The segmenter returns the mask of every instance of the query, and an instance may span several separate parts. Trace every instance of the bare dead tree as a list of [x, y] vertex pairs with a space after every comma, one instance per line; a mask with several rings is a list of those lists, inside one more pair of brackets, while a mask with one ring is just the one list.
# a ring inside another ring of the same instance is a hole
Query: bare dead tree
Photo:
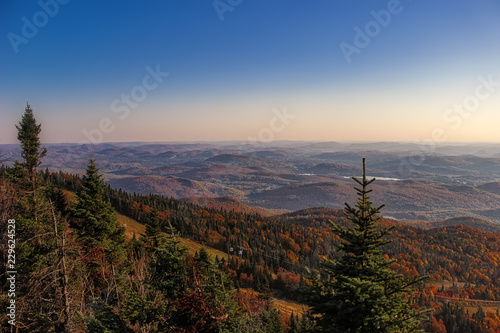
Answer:
[[61, 262], [61, 274], [62, 294], [64, 302], [64, 315], [62, 321], [60, 319], [59, 321], [62, 328], [62, 332], [66, 333], [70, 332], [69, 322], [70, 314], [70, 301], [68, 293], [68, 274], [66, 265], [65, 246], [65, 235], [64, 231], [61, 235], [58, 234], [57, 221], [53, 205], [51, 201], [49, 201], [52, 216], [54, 224], [54, 232], [56, 239], [56, 246], [59, 251], [59, 255]]

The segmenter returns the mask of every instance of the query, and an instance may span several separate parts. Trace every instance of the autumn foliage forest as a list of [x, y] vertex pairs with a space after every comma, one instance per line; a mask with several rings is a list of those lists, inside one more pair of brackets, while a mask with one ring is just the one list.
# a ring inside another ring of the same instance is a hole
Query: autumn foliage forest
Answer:
[[[338, 259], [340, 254], [336, 247], [340, 238], [332, 230], [330, 220], [341, 226], [350, 226], [342, 211], [323, 208], [311, 208], [291, 213], [268, 217], [255, 213], [240, 212], [232, 207], [210, 208], [158, 195], [131, 194], [104, 184], [95, 160], [91, 157], [85, 177], [37, 169], [39, 161], [30, 172], [22, 162], [13, 167], [2, 167], [0, 179], [0, 205], [2, 244], [6, 244], [6, 220], [17, 218], [17, 258], [21, 274], [17, 275], [16, 318], [18, 332], [316, 332], [315, 317], [308, 312], [308, 291], [315, 276], [322, 273], [321, 263], [326, 259]], [[500, 234], [458, 225], [425, 230], [388, 219], [379, 219], [380, 227], [394, 227], [389, 243], [384, 248], [386, 259], [394, 259], [391, 270], [413, 277], [427, 275], [429, 279], [416, 286], [407, 300], [413, 308], [432, 309], [419, 325], [425, 332], [500, 332]], [[144, 233], [125, 234], [128, 225], [117, 225], [116, 212], [147, 226]], [[206, 247], [221, 251], [224, 255], [211, 256], [204, 248], [191, 255], [178, 238], [188, 238]], [[272, 299], [288, 300], [304, 305], [299, 311], [290, 313], [273, 304]], [[1, 305], [5, 309], [8, 302], [5, 285], [6, 267], [1, 265], [2, 284]], [[11, 327], [3, 315], [0, 326], [7, 332]], [[2, 251], [2, 262], [6, 262], [6, 252]]]

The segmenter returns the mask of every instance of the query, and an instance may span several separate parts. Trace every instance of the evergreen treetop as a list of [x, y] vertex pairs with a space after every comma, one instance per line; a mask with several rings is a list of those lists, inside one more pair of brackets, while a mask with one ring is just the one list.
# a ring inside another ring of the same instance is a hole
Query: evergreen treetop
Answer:
[[17, 137], [20, 143], [21, 149], [21, 156], [24, 158], [22, 162], [16, 162], [16, 166], [21, 166], [25, 173], [27, 180], [26, 185], [30, 191], [34, 191], [36, 187], [36, 168], [41, 164], [41, 160], [47, 153], [46, 149], [40, 147], [41, 145], [39, 137], [41, 130], [41, 124], [37, 124], [33, 111], [28, 103], [27, 104], [25, 110], [20, 122], [16, 127], [18, 133]]
[[150, 245], [154, 248], [158, 246], [159, 239], [161, 236], [161, 228], [159, 214], [158, 210], [154, 207], [153, 207], [150, 215], [147, 221], [145, 233], [146, 235], [146, 241], [150, 243]]
[[66, 267], [62, 268], [64, 257], [61, 253], [61, 237], [59, 232], [63, 229], [58, 212], [50, 201], [50, 197], [42, 189], [41, 179], [37, 174], [37, 169], [41, 163], [41, 159], [46, 155], [46, 148], [40, 148], [40, 139], [41, 125], [37, 123], [30, 105], [26, 105], [25, 111], [19, 123], [16, 127], [21, 149], [22, 162], [16, 161], [14, 167], [9, 173], [20, 199], [16, 201], [15, 214], [8, 218], [15, 218], [15, 239], [17, 263], [15, 267], [18, 272], [22, 272], [23, 279], [18, 282], [16, 289], [16, 326], [23, 331], [35, 332], [66, 331], [70, 316], [66, 302], [68, 298], [65, 292], [67, 284], [66, 273]]
[[83, 178], [82, 185], [77, 195], [77, 203], [72, 211], [74, 216], [79, 219], [75, 226], [78, 231], [80, 239], [92, 246], [103, 246], [109, 255], [115, 258], [120, 257], [124, 254], [124, 229], [118, 225], [116, 214], [110, 203], [106, 198], [105, 193], [105, 186], [94, 159], [91, 155], [86, 171], [86, 175]]
[[353, 178], [360, 187], [355, 187], [359, 198], [356, 205], [352, 207], [346, 203], [344, 211], [345, 217], [353, 223], [352, 227], [342, 227], [332, 221], [333, 232], [340, 236], [341, 242], [336, 246], [343, 256], [338, 260], [325, 260], [322, 264], [324, 269], [323, 276], [315, 281], [311, 294], [312, 314], [318, 314], [318, 322], [324, 332], [360, 333], [369, 332], [419, 332], [419, 322], [422, 315], [411, 307], [407, 296], [410, 292], [409, 287], [421, 281], [425, 278], [410, 278], [396, 273], [389, 268], [393, 261], [385, 258], [382, 251], [384, 245], [391, 242], [384, 237], [390, 235], [392, 227], [380, 228], [377, 223], [379, 219], [378, 214], [383, 206], [373, 207], [368, 195], [371, 191], [366, 188], [376, 179], [366, 180], [365, 159], [363, 159], [363, 179]]

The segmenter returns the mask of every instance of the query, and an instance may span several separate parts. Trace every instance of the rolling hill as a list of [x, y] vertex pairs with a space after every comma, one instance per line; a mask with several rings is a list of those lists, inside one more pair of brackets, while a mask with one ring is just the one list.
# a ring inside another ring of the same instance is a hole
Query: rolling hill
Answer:
[[[100, 170], [104, 173], [104, 178], [110, 185], [127, 191], [145, 194], [154, 193], [179, 198], [207, 197], [212, 198], [231, 196], [249, 206], [258, 206], [267, 209], [279, 209], [296, 210], [313, 206], [342, 208], [344, 203], [353, 199], [351, 176], [361, 174], [361, 158], [367, 157], [368, 175], [380, 178], [374, 185], [374, 202], [386, 203], [385, 215], [401, 219], [439, 221], [462, 216], [470, 216], [500, 223], [500, 169], [499, 146], [491, 144], [462, 145], [438, 144], [431, 150], [413, 143], [383, 142], [366, 143], [330, 142], [300, 142], [285, 141], [254, 145], [237, 142], [183, 143], [105, 143], [93, 146], [87, 145], [58, 144], [48, 145], [49, 151], [41, 167], [54, 171], [83, 174], [91, 150], [97, 158]], [[19, 148], [14, 145], [0, 145], [0, 151], [8, 151], [11, 156], [6, 165], [19, 158]]]
[[[487, 192], [472, 186], [456, 184], [449, 184], [425, 180], [403, 180], [399, 181], [376, 181], [372, 186], [374, 193], [371, 199], [377, 204], [385, 203], [384, 214], [400, 219], [440, 220], [452, 217], [457, 217], [467, 215], [475, 215], [493, 208], [500, 208], [500, 195]], [[355, 198], [355, 192], [352, 188], [353, 182], [325, 182], [287, 186], [267, 191], [252, 194], [248, 197], [250, 204], [270, 208], [283, 208], [291, 210], [296, 210], [311, 207], [321, 206], [338, 209], [343, 208], [345, 202], [353, 202]]]
[[500, 225], [496, 223], [491, 222], [487, 220], [479, 218], [467, 216], [460, 217], [452, 218], [441, 221], [415, 221], [409, 220], [400, 222], [410, 226], [427, 229], [442, 228], [442, 227], [455, 226], [461, 225], [489, 232], [500, 233]]
[[224, 210], [229, 211], [233, 211], [237, 213], [252, 214], [258, 214], [264, 216], [269, 216], [276, 215], [288, 212], [287, 210], [283, 209], [268, 209], [260, 207], [252, 207], [245, 204], [239, 201], [233, 197], [220, 197], [216, 198], [196, 197], [186, 198], [181, 199], [182, 201], [189, 202], [205, 207], [213, 209]]
[[127, 177], [115, 178], [108, 181], [111, 186], [122, 189], [131, 193], [150, 194], [159, 194], [171, 197], [179, 198], [188, 197], [215, 197], [226, 196], [243, 197], [243, 192], [218, 184], [206, 182], [201, 182], [189, 179], [172, 176], [165, 177], [155, 176], [137, 176], [135, 177]]

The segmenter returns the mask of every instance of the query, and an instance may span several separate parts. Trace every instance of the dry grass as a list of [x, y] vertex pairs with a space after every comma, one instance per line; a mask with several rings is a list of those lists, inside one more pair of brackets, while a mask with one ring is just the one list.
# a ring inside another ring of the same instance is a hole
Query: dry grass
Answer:
[[[292, 313], [292, 312], [300, 317], [307, 312], [308, 308], [306, 305], [294, 302], [276, 298], [271, 297], [271, 303], [274, 309], [278, 310], [282, 313], [289, 317]], [[252, 289], [248, 288], [241, 288], [239, 292], [245, 293], [252, 294], [258, 297], [260, 293]]]
[[[486, 313], [493, 313], [495, 314], [498, 308], [499, 307], [491, 306], [483, 306], [483, 311]], [[464, 307], [466, 308], [469, 313], [470, 314], [475, 313], [478, 311], [479, 307], [467, 306]]]
[[129, 239], [132, 239], [135, 233], [136, 238], [138, 239], [142, 237], [145, 233], [146, 228], [143, 224], [139, 223], [133, 219], [118, 213], [116, 213], [117, 218], [118, 222], [121, 226], [125, 225], [125, 237]]
[[446, 280], [442, 280], [444, 281], [431, 281], [425, 282], [429, 284], [434, 284], [437, 288], [441, 288], [441, 286], [444, 286], [446, 288], [453, 287], [451, 286], [455, 285], [459, 288], [463, 288], [465, 284], [465, 282], [459, 282], [457, 281], [453, 282]]
[[272, 298], [272, 303], [275, 308], [281, 312], [287, 314], [285, 315], [289, 316], [293, 313], [292, 312], [300, 317], [306, 312], [307, 312], [308, 308], [307, 306], [302, 304], [290, 301], [282, 300], [283, 299]]
[[64, 189], [62, 189], [62, 190], [66, 197], [66, 199], [69, 203], [73, 203], [77, 201], [77, 198], [75, 193], [71, 191]]
[[[125, 237], [132, 240], [134, 233], [137, 239], [141, 238], [145, 233], [146, 227], [142, 224], [138, 222], [133, 219], [118, 213], [116, 213], [118, 222], [121, 226], [125, 224]], [[189, 239], [181, 237], [179, 237], [180, 242], [188, 249], [188, 253], [193, 255], [203, 247], [204, 247], [212, 258], [215, 258], [215, 256], [219, 256], [220, 259], [228, 255], [223, 252], [207, 246], [205, 246]]]
[[221, 259], [224, 257], [227, 257], [227, 254], [223, 252], [218, 250], [198, 243], [189, 239], [185, 238], [179, 237], [179, 241], [180, 240], [182, 245], [186, 246], [188, 249], [188, 253], [191, 254], [195, 254], [195, 252], [199, 251], [202, 247], [206, 249], [208, 253], [213, 259], [217, 256]]
[[[494, 305], [499, 303], [496, 301], [487, 302], [489, 301], [483, 301], [479, 302], [479, 304], [472, 299], [471, 301], [463, 300], [464, 301], [458, 300], [453, 300], [452, 303], [462, 305], [466, 309], [467, 309], [469, 313], [477, 313], [480, 304], [482, 307], [484, 312], [488, 312], [495, 313], [499, 307]], [[443, 281], [431, 281], [430, 283], [434, 284], [435, 286], [439, 288], [442, 286], [449, 288], [453, 286], [453, 282], [445, 280]], [[459, 288], [463, 288], [466, 282], [454, 282], [455, 285]], [[473, 305], [477, 303], [479, 305]]]

